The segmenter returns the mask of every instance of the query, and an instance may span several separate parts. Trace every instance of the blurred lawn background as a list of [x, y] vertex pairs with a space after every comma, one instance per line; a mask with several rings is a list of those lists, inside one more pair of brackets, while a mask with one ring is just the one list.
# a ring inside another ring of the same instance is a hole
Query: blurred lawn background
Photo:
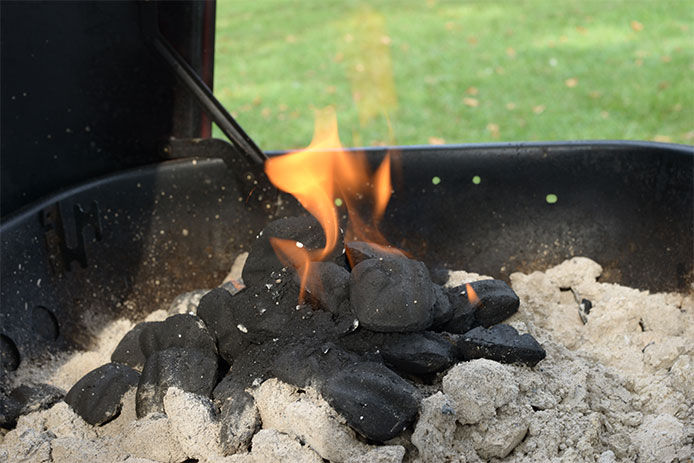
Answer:
[[[331, 105], [337, 110], [341, 140], [345, 146], [398, 145], [545, 140], [612, 139], [650, 140], [694, 144], [694, 2], [690, 0], [511, 0], [501, 1], [387, 0], [369, 2], [326, 0], [218, 0], [214, 87], [216, 95], [263, 150], [303, 148], [311, 142], [315, 109]], [[224, 136], [215, 127], [215, 136]]]

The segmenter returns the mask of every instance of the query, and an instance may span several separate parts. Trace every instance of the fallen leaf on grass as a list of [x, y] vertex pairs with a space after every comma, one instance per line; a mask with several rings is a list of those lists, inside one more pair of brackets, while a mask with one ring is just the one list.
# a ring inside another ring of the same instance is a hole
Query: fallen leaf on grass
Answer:
[[473, 86], [472, 86], [468, 88], [467, 88], [465, 92], [466, 93], [473, 96], [478, 94], [479, 92], [477, 88]]
[[500, 134], [499, 129], [499, 125], [494, 123], [489, 123], [486, 128], [490, 133], [492, 138], [497, 139], [498, 139]]
[[630, 24], [631, 28], [635, 31], [638, 32], [642, 31], [644, 27], [643, 24], [638, 21], [634, 20], [632, 20]]
[[540, 114], [544, 112], [546, 108], [546, 106], [544, 105], [536, 105], [538, 106], [534, 106], [532, 109], [535, 114]]
[[285, 41], [288, 43], [296, 43], [297, 39], [296, 36], [290, 34], [285, 37]]
[[443, 138], [439, 137], [429, 137], [428, 141], [430, 145], [441, 145], [445, 143], [445, 141]]
[[510, 111], [510, 110], [514, 110], [516, 108], [516, 104], [512, 102], [510, 102], [506, 104], [506, 109]]
[[474, 36], [469, 36], [467, 40], [469, 44], [474, 45], [476, 45], [478, 43], [478, 39]]
[[576, 30], [581, 34], [585, 35], [587, 31], [585, 27], [581, 26], [576, 26]]
[[589, 96], [593, 99], [601, 98], [602, 94], [600, 91], [596, 91], [594, 90], [589, 92]]
[[516, 55], [516, 51], [512, 47], [508, 47], [506, 50], [506, 53], [509, 57], [514, 58]]
[[670, 83], [667, 81], [662, 81], [658, 83], [658, 87], [661, 91], [662, 90], [666, 89], [670, 87]]
[[261, 114], [263, 117], [267, 119], [271, 114], [271, 109], [266, 107], [262, 109]]
[[601, 110], [600, 115], [603, 119], [607, 119], [609, 116], [609, 112], [607, 111], [602, 111]]
[[671, 142], [671, 137], [666, 135], [657, 135], [653, 137], [652, 141], [659, 142], [667, 143]]
[[463, 102], [466, 106], [473, 107], [477, 107], [479, 106], [479, 102], [477, 99], [468, 97], [464, 97], [466, 98], [463, 98]]
[[672, 60], [671, 56], [667, 55], [661, 57], [661, 61], [664, 63], [668, 63], [672, 61]]
[[565, 85], [570, 88], [573, 88], [577, 86], [578, 84], [578, 79], [576, 78], [570, 78], [565, 81]]

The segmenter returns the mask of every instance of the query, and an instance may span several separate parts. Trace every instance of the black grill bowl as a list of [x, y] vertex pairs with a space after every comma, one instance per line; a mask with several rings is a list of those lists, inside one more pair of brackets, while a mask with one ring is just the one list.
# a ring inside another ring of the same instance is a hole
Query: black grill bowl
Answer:
[[[512, 272], [542, 270], [573, 256], [587, 256], [604, 266], [603, 280], [655, 291], [692, 291], [694, 252], [694, 148], [680, 145], [632, 142], [559, 142], [549, 143], [392, 148], [394, 190], [382, 229], [393, 244], [402, 247], [433, 267], [459, 268], [507, 279]], [[1, 337], [4, 375], [21, 361], [33, 361], [43, 354], [88, 345], [90, 340], [85, 323], [104, 323], [119, 316], [140, 317], [167, 304], [182, 291], [218, 285], [237, 255], [247, 250], [265, 223], [275, 218], [301, 213], [295, 201], [286, 196], [261, 198], [239, 183], [221, 160], [201, 157], [175, 160], [107, 176], [55, 194], [3, 220], [0, 227], [1, 261], [0, 265]], [[374, 163], [383, 157], [385, 149], [367, 150]], [[547, 195], [556, 195], [556, 203], [547, 202]]]

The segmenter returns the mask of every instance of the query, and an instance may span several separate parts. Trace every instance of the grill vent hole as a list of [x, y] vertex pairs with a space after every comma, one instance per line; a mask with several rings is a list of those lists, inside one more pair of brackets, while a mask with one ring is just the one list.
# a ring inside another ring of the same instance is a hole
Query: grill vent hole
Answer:
[[4, 334], [0, 334], [0, 363], [3, 369], [13, 371], [17, 369], [20, 363], [20, 355], [16, 345], [13, 340]]
[[57, 339], [59, 334], [59, 327], [58, 322], [54, 314], [47, 308], [39, 305], [33, 309], [32, 320], [34, 328], [41, 337], [47, 340], [53, 341]]

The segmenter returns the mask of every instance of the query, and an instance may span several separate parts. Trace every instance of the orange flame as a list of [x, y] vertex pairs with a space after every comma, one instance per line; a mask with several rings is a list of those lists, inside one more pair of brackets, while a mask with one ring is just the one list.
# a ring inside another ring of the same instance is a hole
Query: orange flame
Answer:
[[338, 230], [337, 216], [333, 203], [334, 179], [334, 159], [337, 154], [342, 152], [337, 130], [337, 120], [334, 116], [332, 120], [317, 118], [314, 131], [314, 137], [311, 143], [306, 149], [281, 156], [268, 159], [265, 164], [265, 171], [272, 183], [278, 188], [293, 195], [307, 211], [317, 218], [324, 230], [326, 238], [326, 244], [319, 258], [323, 258], [330, 252], [337, 242]]
[[[297, 242], [292, 240], [271, 239], [271, 243], [281, 261], [296, 268], [301, 277], [301, 290], [300, 295], [302, 299], [311, 262], [324, 259], [335, 247], [339, 234], [338, 216], [335, 206], [335, 195], [339, 194], [347, 209], [350, 220], [349, 228], [345, 235], [345, 241], [362, 240], [386, 246], [387, 242], [380, 233], [377, 226], [384, 214], [392, 192], [390, 169], [390, 158], [387, 154], [376, 171], [372, 176], [365, 153], [346, 152], [340, 143], [337, 126], [337, 118], [333, 108], [327, 108], [317, 115], [313, 139], [310, 145], [305, 149], [268, 159], [265, 164], [265, 172], [272, 183], [278, 188], [296, 197], [303, 207], [317, 219], [325, 232], [326, 240], [324, 249], [310, 251], [302, 247], [297, 247]], [[369, 200], [373, 208], [370, 221], [363, 220], [360, 215]]]
[[465, 284], [467, 296], [469, 301], [471, 305], [477, 306], [480, 302], [480, 300], [472, 286], [468, 283]]
[[269, 241], [280, 261], [285, 265], [295, 268], [301, 280], [301, 285], [299, 299], [301, 302], [304, 298], [305, 286], [309, 275], [311, 258], [311, 253], [303, 247], [303, 243], [292, 240], [282, 239], [274, 237], [270, 237]]

